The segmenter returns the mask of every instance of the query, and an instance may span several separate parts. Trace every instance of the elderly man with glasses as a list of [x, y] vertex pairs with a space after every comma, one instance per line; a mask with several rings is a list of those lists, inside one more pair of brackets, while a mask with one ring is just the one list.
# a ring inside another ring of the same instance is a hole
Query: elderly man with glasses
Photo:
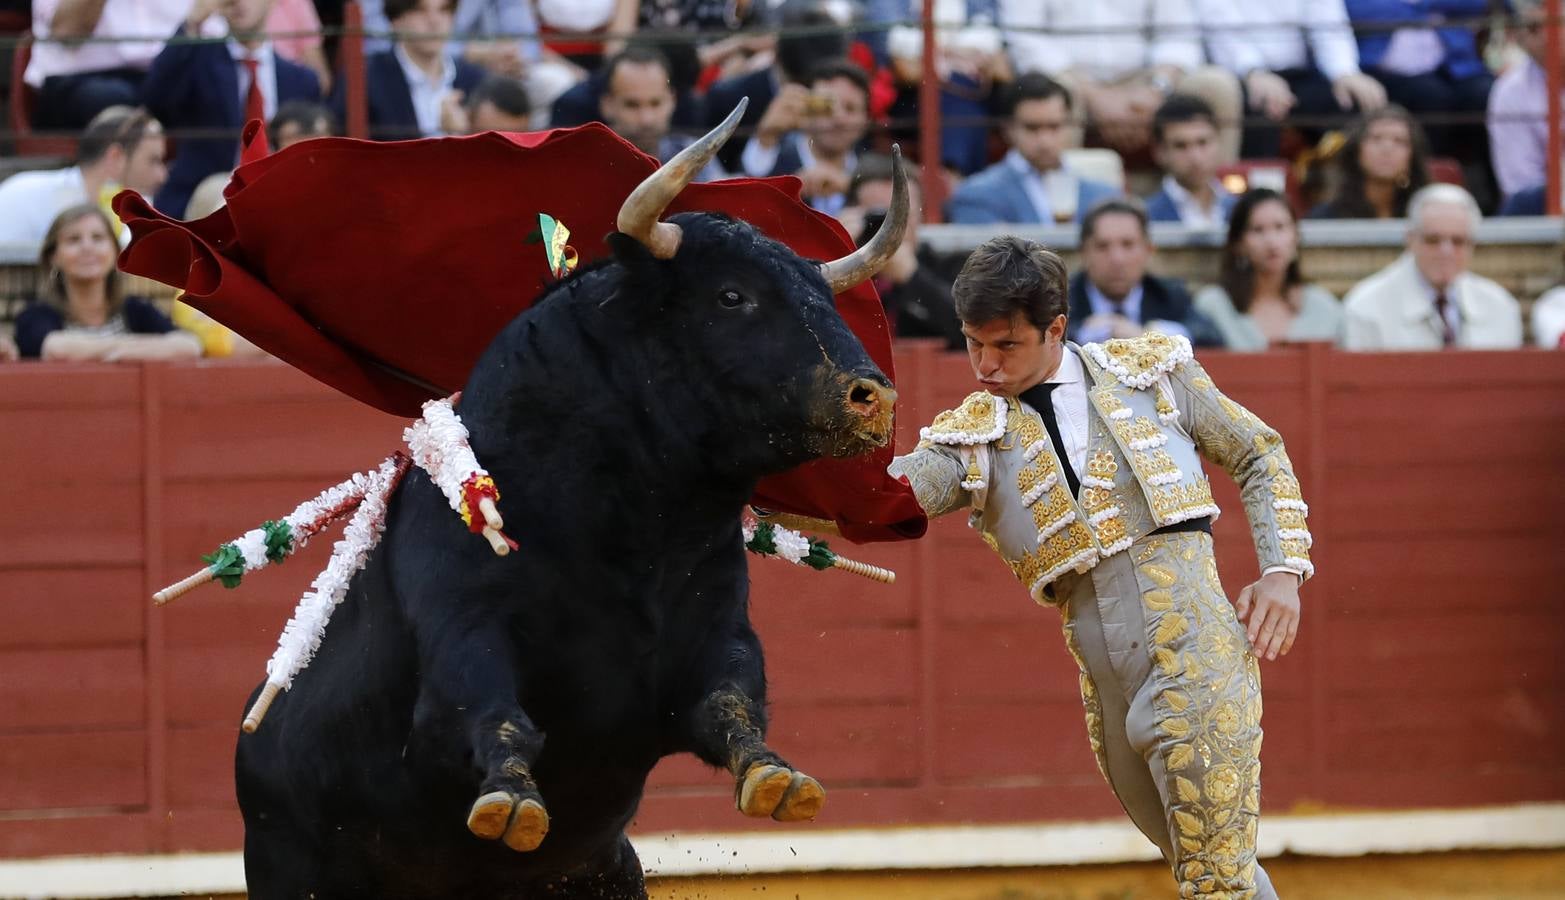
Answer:
[[1345, 347], [1354, 350], [1512, 349], [1522, 345], [1522, 328], [1519, 304], [1501, 285], [1470, 271], [1473, 245], [1481, 213], [1470, 193], [1455, 185], [1435, 184], [1418, 191], [1409, 202], [1406, 252], [1397, 261], [1358, 284], [1345, 298]]

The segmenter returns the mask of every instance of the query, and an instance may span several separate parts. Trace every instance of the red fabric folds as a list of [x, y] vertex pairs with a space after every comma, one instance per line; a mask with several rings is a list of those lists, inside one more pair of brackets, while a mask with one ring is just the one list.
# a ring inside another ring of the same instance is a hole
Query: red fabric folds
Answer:
[[[333, 138], [304, 142], [267, 157], [264, 134], [247, 131], [242, 164], [226, 190], [227, 206], [205, 219], [186, 223], [167, 218], [130, 191], [117, 196], [114, 207], [133, 234], [120, 268], [185, 290], [184, 300], [288, 363], [352, 397], [392, 414], [415, 418], [425, 400], [457, 391], [493, 335], [544, 291], [549, 279], [543, 248], [527, 242], [545, 211], [571, 227], [571, 242], [584, 262], [603, 256], [622, 199], [658, 165], [600, 124], [573, 129], [382, 143]], [[886, 474], [891, 448], [849, 460], [820, 460], [762, 482], [754, 500], [762, 507], [833, 520], [855, 542], [919, 537], [928, 524], [908, 486]], [[840, 224], [800, 203], [798, 180], [790, 177], [690, 185], [667, 211], [720, 211], [748, 222], [807, 258], [835, 259], [853, 248]], [[894, 378], [888, 328], [875, 289], [868, 282], [837, 297], [838, 310], [882, 370]]]

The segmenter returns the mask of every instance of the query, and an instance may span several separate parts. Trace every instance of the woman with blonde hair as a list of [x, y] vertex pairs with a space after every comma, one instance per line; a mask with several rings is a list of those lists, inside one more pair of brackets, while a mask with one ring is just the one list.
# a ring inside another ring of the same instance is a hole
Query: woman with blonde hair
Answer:
[[86, 204], [67, 208], [54, 219], [45, 236], [39, 258], [40, 284], [37, 297], [16, 319], [15, 337], [22, 358], [86, 361], [107, 361], [194, 358], [201, 355], [200, 343], [192, 336], [176, 329], [172, 322], [146, 298], [124, 295], [116, 260], [119, 249], [109, 217], [96, 205]]
[[1254, 188], [1240, 197], [1231, 212], [1226, 243], [1221, 256], [1219, 283], [1205, 288], [1194, 296], [1194, 306], [1217, 326], [1228, 349], [1240, 351], [1261, 351], [1278, 342], [1339, 341], [1343, 327], [1342, 305], [1331, 293], [1306, 281], [1300, 268], [1298, 227], [1288, 200], [1274, 190]]

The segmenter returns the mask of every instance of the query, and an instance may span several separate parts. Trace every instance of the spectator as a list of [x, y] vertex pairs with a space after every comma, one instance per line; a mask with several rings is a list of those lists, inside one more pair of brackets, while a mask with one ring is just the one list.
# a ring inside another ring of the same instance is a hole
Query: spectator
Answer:
[[1148, 216], [1154, 222], [1179, 222], [1195, 228], [1221, 228], [1225, 223], [1236, 198], [1217, 179], [1219, 149], [1217, 123], [1210, 106], [1198, 97], [1172, 93], [1158, 109], [1152, 123], [1153, 158], [1165, 173], [1160, 191], [1147, 199]]
[[1221, 254], [1219, 283], [1199, 290], [1194, 299], [1194, 307], [1217, 327], [1227, 348], [1238, 351], [1262, 351], [1279, 342], [1340, 341], [1343, 317], [1341, 304], [1329, 292], [1306, 281], [1300, 267], [1298, 228], [1291, 205], [1284, 196], [1268, 188], [1252, 189], [1240, 197], [1232, 210], [1226, 243]]
[[334, 135], [336, 128], [336, 122], [330, 110], [320, 103], [300, 100], [295, 100], [280, 104], [268, 127], [269, 144], [274, 152], [307, 140]]
[[742, 171], [753, 177], [794, 174], [804, 181], [802, 195], [815, 208], [833, 215], [845, 205], [844, 197], [857, 163], [856, 149], [866, 136], [869, 128], [869, 78], [858, 65], [847, 60], [825, 61], [814, 69], [805, 84], [785, 84], [741, 154]]
[[[999, 102], [1004, 86], [1012, 80], [1010, 61], [1003, 47], [1003, 36], [997, 27], [998, 9], [996, 0], [935, 0], [934, 17], [937, 29], [934, 77], [940, 81], [941, 139], [941, 163], [962, 175], [974, 174], [988, 162], [990, 109]], [[883, 61], [890, 66], [898, 91], [889, 115], [893, 123], [907, 123], [908, 127], [893, 127], [894, 137], [916, 144], [920, 85], [923, 80], [923, 30], [915, 23], [923, 16], [921, 0], [869, 0], [866, 17], [871, 24], [891, 26], [885, 37]]]
[[[527, 0], [456, 0], [451, 27], [452, 38], [446, 45], [447, 56], [463, 59], [491, 73], [521, 79], [527, 86], [530, 109], [545, 110], [573, 85], [586, 77], [581, 69], [543, 46], [538, 38], [540, 26], [533, 4]], [[374, 54], [392, 49], [391, 31], [384, 0], [359, 0], [363, 25], [366, 32], [365, 53]]]
[[1565, 349], [1565, 287], [1555, 287], [1546, 292], [1535, 301], [1532, 308], [1532, 332], [1537, 346], [1546, 349]]
[[1503, 73], [1495, 83], [1488, 101], [1487, 120], [1493, 168], [1501, 195], [1507, 200], [1527, 189], [1542, 186], [1546, 179], [1548, 120], [1547, 74], [1542, 66], [1547, 54], [1544, 27], [1545, 14], [1542, 0], [1512, 0], [1516, 12], [1515, 41], [1527, 53], [1524, 58]]
[[78, 143], [78, 164], [62, 169], [19, 172], [0, 183], [0, 243], [40, 244], [58, 214], [66, 208], [86, 203], [96, 203], [106, 209], [113, 196], [123, 187], [149, 197], [155, 195], [168, 176], [164, 160], [165, 139], [160, 124], [144, 110], [113, 106], [99, 113], [87, 127]]
[[1220, 122], [1238, 122], [1242, 97], [1236, 76], [1216, 66], [1205, 66], [1199, 25], [1190, 0], [1000, 0], [1000, 19], [1017, 73], [1044, 72], [1064, 83], [1070, 91], [1077, 124], [1095, 128], [1106, 144], [1124, 154], [1141, 150], [1148, 145], [1152, 116], [1166, 95], [1174, 89], [1201, 97], [1214, 109]]
[[38, 92], [33, 112], [33, 125], [41, 129], [80, 130], [103, 110], [113, 105], [137, 105], [146, 71], [163, 46], [161, 40], [108, 40], [120, 36], [161, 36], [173, 32], [190, 10], [191, 0], [142, 0], [135, 2], [92, 0], [35, 0], [31, 3], [34, 40], [23, 80]]
[[1345, 348], [1353, 350], [1434, 350], [1443, 348], [1512, 349], [1522, 344], [1522, 324], [1518, 302], [1499, 284], [1469, 271], [1475, 233], [1482, 216], [1475, 200], [1461, 187], [1437, 183], [1420, 190], [1411, 200], [1405, 253], [1397, 261], [1355, 286], [1345, 298]]
[[1030, 73], [1017, 78], [1006, 95], [1003, 130], [1010, 152], [1000, 161], [966, 180], [954, 192], [948, 204], [948, 220], [959, 224], [1034, 223], [1064, 223], [1080, 220], [1081, 215], [1098, 201], [1118, 195], [1120, 191], [1109, 185], [1080, 178], [1064, 167], [1063, 153], [1071, 144], [1071, 96], [1060, 83], [1040, 73]]
[[[1194, 0], [1213, 63], [1240, 77], [1247, 114], [1259, 114], [1259, 122], [1244, 129], [1243, 146], [1245, 158], [1274, 158], [1281, 155], [1281, 125], [1289, 120], [1331, 117], [1377, 109], [1387, 102], [1382, 85], [1359, 70], [1358, 51], [1343, 0], [1272, 0], [1263, 4], [1240, 0]], [[1237, 158], [1240, 134], [1234, 123], [1219, 123], [1224, 140], [1222, 159]], [[1311, 141], [1319, 138], [1319, 127], [1312, 129]]]
[[1539, 185], [1523, 189], [1505, 198], [1496, 215], [1504, 217], [1525, 216], [1547, 216], [1547, 185]]
[[1400, 218], [1405, 216], [1410, 198], [1430, 182], [1427, 160], [1428, 152], [1423, 130], [1405, 109], [1392, 105], [1368, 114], [1358, 121], [1335, 157], [1335, 185], [1331, 199], [1310, 212], [1310, 218]]
[[[665, 163], [692, 142], [692, 138], [671, 134], [671, 125], [675, 101], [668, 61], [659, 51], [646, 46], [633, 46], [611, 57], [604, 70], [605, 91], [600, 101], [603, 120], [617, 133], [649, 155]], [[695, 180], [700, 181], [718, 180], [725, 176], [721, 168], [713, 159]]]
[[608, 45], [613, 40], [625, 38], [634, 32], [639, 10], [638, 0], [537, 0], [536, 4], [541, 32], [551, 37], [545, 45], [551, 52], [558, 53], [573, 64], [589, 70], [598, 68], [606, 55], [613, 55]]
[[[449, 53], [445, 42], [451, 33], [453, 0], [387, 0], [384, 7], [396, 36], [391, 49], [375, 53], [366, 60], [366, 88], [371, 138], [388, 140], [467, 133], [470, 125], [462, 105], [465, 93], [476, 88], [486, 76], [483, 68]], [[345, 118], [346, 96], [340, 83], [332, 101], [339, 119]]]
[[22, 357], [79, 361], [108, 361], [188, 358], [200, 356], [200, 344], [194, 336], [176, 330], [171, 321], [146, 298], [124, 296], [115, 264], [118, 249], [109, 216], [94, 204], [69, 207], [55, 218], [44, 239], [39, 257], [40, 295], [16, 317], [16, 341]]
[[1482, 124], [1493, 79], [1476, 46], [1477, 21], [1488, 15], [1491, 0], [1346, 0], [1347, 12], [1357, 32], [1360, 62], [1366, 71], [1383, 84], [1391, 101], [1430, 121], [1430, 144], [1437, 154], [1488, 166], [1487, 140]]
[[[901, 245], [874, 280], [895, 337], [910, 338], [938, 338], [945, 341], [948, 349], [960, 349], [966, 345], [955, 309], [950, 278], [940, 275], [934, 253], [919, 243], [917, 233], [922, 210], [921, 179], [916, 167], [907, 166], [910, 192], [909, 218]], [[879, 154], [866, 154], [861, 161], [847, 195], [847, 204], [838, 219], [862, 247], [882, 224], [892, 201], [894, 171], [891, 157]]]
[[1222, 339], [1215, 327], [1196, 309], [1182, 284], [1147, 274], [1152, 251], [1146, 211], [1139, 201], [1128, 198], [1114, 198], [1099, 203], [1090, 209], [1079, 226], [1082, 270], [1070, 280], [1068, 338], [1080, 342], [1099, 342], [1113, 338], [1136, 337], [1147, 331], [1186, 336], [1197, 346], [1222, 346]]
[[[797, 129], [802, 124], [803, 94], [808, 93], [805, 84], [814, 69], [823, 62], [848, 59], [850, 42], [835, 18], [825, 10], [819, 0], [790, 0], [781, 7], [779, 24], [783, 32], [778, 37], [774, 64], [767, 68], [716, 82], [708, 89], [704, 127], [710, 128], [725, 119], [743, 96], [750, 100], [741, 121], [739, 129], [753, 133], [764, 123], [767, 129], [779, 134]], [[740, 157], [750, 142], [729, 141], [717, 158], [727, 171], [739, 171], [742, 167]]]
[[501, 75], [490, 75], [467, 97], [465, 106], [471, 133], [488, 131], [511, 132], [530, 131], [532, 114], [529, 96], [525, 84], [518, 79]]
[[[175, 135], [178, 148], [166, 183], [156, 196], [155, 207], [171, 216], [183, 215], [193, 190], [206, 176], [234, 168], [239, 156], [239, 133], [248, 120], [269, 121], [280, 104], [294, 99], [319, 100], [319, 81], [310, 69], [279, 57], [262, 31], [272, 0], [196, 0], [188, 21], [177, 28], [172, 39], [154, 61], [142, 88], [146, 105]], [[191, 43], [182, 38], [199, 34], [202, 24], [216, 8], [224, 12], [226, 41], [218, 43]], [[183, 128], [196, 132], [221, 132], [221, 138], [178, 134]]]
[[330, 93], [333, 74], [328, 64], [323, 45], [322, 26], [313, 0], [274, 0], [271, 10], [265, 21], [265, 31], [273, 39], [275, 52], [282, 58], [304, 65], [316, 74], [323, 95]]

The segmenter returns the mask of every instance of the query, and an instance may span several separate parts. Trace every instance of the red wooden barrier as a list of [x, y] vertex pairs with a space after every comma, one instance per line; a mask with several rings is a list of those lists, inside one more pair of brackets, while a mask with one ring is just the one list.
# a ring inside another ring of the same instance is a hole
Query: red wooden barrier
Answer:
[[[195, 569], [201, 553], [389, 453], [405, 424], [341, 398], [282, 365], [210, 363], [137, 367], [14, 365], [0, 372], [0, 856], [236, 849], [242, 832], [232, 798], [231, 757], [242, 707], [294, 602], [323, 562], [331, 540], [231, 591], [211, 586], [157, 611], [149, 593]], [[1363, 356], [1314, 349], [1260, 357], [1213, 355], [1206, 363], [1221, 386], [1284, 431], [1311, 505], [1320, 575], [1306, 587], [1303, 635], [1291, 657], [1266, 666], [1266, 806], [1434, 807], [1565, 798], [1565, 631], [1557, 614], [1559, 551], [1565, 543], [1565, 355], [1536, 353]], [[1056, 613], [1037, 607], [961, 521], [946, 520], [922, 542], [855, 548], [851, 555], [898, 570], [895, 587], [756, 560], [753, 616], [765, 642], [775, 700], [772, 737], [780, 751], [829, 785], [824, 826], [1078, 819], [1121, 815], [1088, 754], [1072, 663], [1062, 649]], [[732, 810], [731, 782], [684, 758], [660, 766], [636, 827], [643, 830], [781, 828], [747, 821]], [[898, 352], [903, 447], [921, 422], [967, 393], [971, 379], [964, 359], [913, 345]], [[1219, 475], [1221, 569], [1231, 591], [1256, 572], [1235, 490]]]

